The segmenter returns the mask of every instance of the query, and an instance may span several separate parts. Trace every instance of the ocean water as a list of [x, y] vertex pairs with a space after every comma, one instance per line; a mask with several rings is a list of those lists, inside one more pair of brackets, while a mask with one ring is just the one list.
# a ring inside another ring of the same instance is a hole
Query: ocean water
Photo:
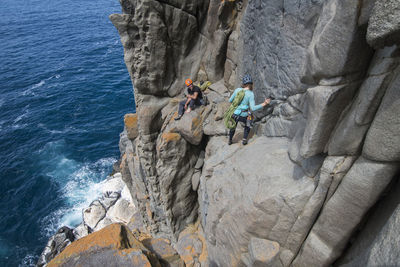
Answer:
[[123, 114], [134, 111], [134, 100], [130, 78], [123, 62], [123, 50], [116, 30], [108, 19], [109, 14], [122, 12], [118, 0], [2, 0], [0, 6], [0, 188], [0, 266], [31, 266], [35, 264], [49, 237], [62, 225], [75, 226], [81, 222], [82, 208], [88, 206], [100, 193], [99, 183], [111, 172], [113, 163], [117, 161], [119, 154], [118, 148], [119, 134], [123, 129]]

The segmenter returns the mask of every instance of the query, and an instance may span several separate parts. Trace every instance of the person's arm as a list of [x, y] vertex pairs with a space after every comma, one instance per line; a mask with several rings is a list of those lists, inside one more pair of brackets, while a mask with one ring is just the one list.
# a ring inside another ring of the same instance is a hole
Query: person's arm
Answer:
[[252, 94], [251, 98], [250, 96], [249, 105], [251, 110], [254, 111], [255, 111], [262, 108], [263, 107], [264, 107], [270, 103], [270, 99], [264, 99], [266, 100], [262, 103], [258, 105], [255, 105], [254, 94]]
[[194, 100], [197, 99], [198, 93], [199, 92], [194, 92], [193, 95], [188, 95], [188, 97]]

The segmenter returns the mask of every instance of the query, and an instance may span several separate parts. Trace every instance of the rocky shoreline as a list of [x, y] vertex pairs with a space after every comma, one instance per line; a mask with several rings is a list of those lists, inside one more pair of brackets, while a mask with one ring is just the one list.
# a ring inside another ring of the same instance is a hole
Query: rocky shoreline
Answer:
[[134, 218], [134, 214], [136, 210], [130, 195], [129, 190], [123, 181], [121, 173], [115, 173], [102, 182], [102, 195], [99, 199], [93, 200], [89, 207], [82, 210], [82, 223], [73, 229], [71, 229], [65, 226], [59, 229], [55, 235], [50, 238], [44, 250], [41, 255], [37, 265], [40, 266], [44, 266], [52, 259], [69, 245], [73, 242], [114, 223], [120, 223], [129, 225]]

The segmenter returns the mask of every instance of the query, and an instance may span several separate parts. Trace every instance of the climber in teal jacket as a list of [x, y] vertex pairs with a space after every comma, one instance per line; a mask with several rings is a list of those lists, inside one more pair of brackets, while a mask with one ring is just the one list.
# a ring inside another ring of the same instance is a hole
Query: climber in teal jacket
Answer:
[[[246, 146], [249, 132], [250, 132], [250, 126], [248, 121], [249, 117], [249, 111], [253, 112], [260, 109], [264, 107], [270, 103], [270, 99], [265, 99], [265, 101], [257, 106], [255, 103], [253, 89], [253, 82], [251, 76], [247, 74], [243, 78], [243, 88], [237, 88], [232, 95], [229, 100], [229, 102], [232, 102], [239, 91], [245, 90], [245, 94], [243, 99], [232, 115], [232, 118], [237, 122], [242, 122], [245, 124], [243, 137], [242, 144]], [[229, 130], [229, 139], [228, 144], [231, 145], [232, 141], [236, 128], [234, 128]]]

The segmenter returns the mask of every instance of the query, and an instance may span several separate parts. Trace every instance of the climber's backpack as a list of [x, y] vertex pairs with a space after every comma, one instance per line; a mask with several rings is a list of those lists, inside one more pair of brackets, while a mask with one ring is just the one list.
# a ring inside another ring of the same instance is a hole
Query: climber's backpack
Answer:
[[233, 114], [236, 109], [242, 101], [245, 95], [245, 92], [242, 88], [236, 95], [230, 106], [224, 115], [224, 123], [226, 127], [226, 128], [231, 129], [235, 128], [237, 123], [232, 117]]

